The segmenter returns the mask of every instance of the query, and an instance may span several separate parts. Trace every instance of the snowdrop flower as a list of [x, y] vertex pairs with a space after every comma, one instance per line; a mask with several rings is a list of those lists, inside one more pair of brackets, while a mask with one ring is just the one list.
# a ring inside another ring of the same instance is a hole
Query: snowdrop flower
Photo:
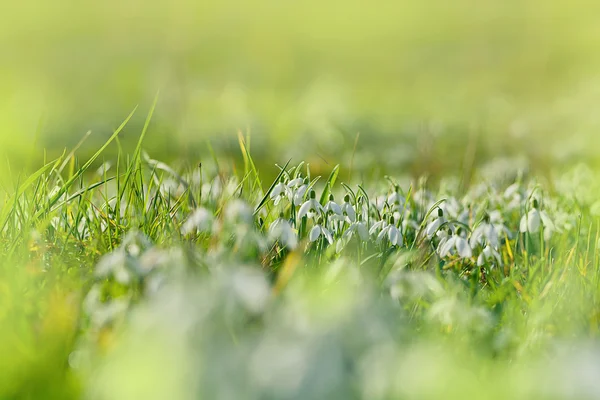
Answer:
[[438, 252], [441, 258], [448, 256], [456, 254], [462, 258], [468, 258], [472, 257], [472, 250], [469, 244], [466, 239], [461, 236], [461, 229], [459, 228], [455, 234], [449, 235], [447, 239], [440, 243], [440, 245], [438, 248]]
[[320, 218], [318, 222], [311, 230], [309, 234], [309, 238], [311, 242], [315, 242], [317, 240], [322, 236], [326, 238], [326, 239], [331, 245], [333, 243], [333, 239], [332, 235], [327, 228], [323, 227], [322, 225], [322, 221]]
[[297, 206], [301, 205], [308, 187], [307, 185], [303, 185], [297, 189], [294, 193], [293, 196], [292, 201], [295, 206]]
[[394, 185], [394, 191], [389, 195], [387, 199], [387, 203], [392, 206], [392, 209], [397, 210], [404, 205], [405, 199], [401, 196], [400, 191], [400, 189], [398, 185]]
[[482, 266], [486, 263], [489, 262], [493, 263], [498, 266], [502, 266], [502, 260], [499, 252], [493, 247], [489, 244], [487, 244], [482, 251], [478, 257], [477, 262], [477, 266]]
[[344, 202], [341, 207], [342, 214], [346, 221], [350, 223], [354, 223], [356, 220], [356, 212], [354, 208], [350, 202], [350, 196], [351, 195], [347, 194], [344, 197]]
[[539, 210], [539, 204], [537, 199], [533, 199], [533, 208], [526, 214], [522, 218], [520, 222], [520, 232], [525, 233], [537, 233], [542, 226], [548, 228], [548, 232], [554, 231], [554, 225], [550, 219], [545, 212]]
[[366, 241], [369, 239], [369, 232], [366, 225], [363, 221], [362, 215], [359, 215], [357, 221], [352, 223], [349, 227], [344, 233], [344, 237], [347, 237], [349, 240], [356, 232], [361, 240]]
[[369, 234], [372, 235], [376, 233], [378, 233], [382, 230], [387, 226], [387, 222], [385, 219], [381, 219], [373, 224], [369, 230]]
[[323, 213], [324, 210], [320, 203], [316, 199], [316, 194], [314, 190], [311, 190], [309, 197], [310, 197], [300, 208], [298, 215], [298, 220], [306, 216], [312, 217], [319, 212]]
[[290, 202], [297, 206], [301, 205], [304, 199], [305, 194], [308, 188], [308, 182], [309, 184], [308, 178], [296, 178], [288, 183], [288, 187], [289, 189], [288, 193]]
[[298, 238], [296, 233], [287, 219], [284, 218], [283, 213], [281, 213], [278, 219], [271, 224], [269, 228], [269, 235], [272, 240], [276, 240], [280, 241], [283, 245], [292, 250], [296, 248], [298, 243]]
[[390, 224], [387, 224], [379, 233], [377, 239], [378, 243], [386, 237], [387, 237], [389, 241], [392, 245], [402, 246], [403, 242], [403, 238], [402, 234], [394, 224], [394, 219], [395, 218], [391, 217]]
[[334, 215], [338, 216], [342, 216], [342, 210], [340, 206], [336, 203], [335, 203], [333, 194], [329, 194], [329, 201], [325, 204], [324, 209], [325, 213], [330, 216]]
[[381, 196], [379, 196], [375, 197], [374, 201], [372, 201], [372, 206], [381, 212], [382, 212], [387, 204], [387, 196], [383, 195]]
[[425, 233], [428, 238], [431, 239], [436, 232], [447, 222], [445, 218], [444, 217], [444, 212], [442, 208], [438, 208], [438, 217], [427, 225]]
[[188, 218], [182, 226], [181, 229], [181, 233], [184, 235], [194, 232], [210, 232], [211, 227], [213, 220], [213, 216], [206, 208], [200, 207], [195, 210]]
[[500, 242], [498, 233], [494, 225], [490, 221], [490, 217], [486, 214], [482, 222], [478, 226], [474, 228], [471, 235], [470, 242], [471, 248], [484, 243], [484, 242], [488, 243], [495, 247], [498, 247]]
[[272, 201], [273, 199], [275, 205], [278, 205], [282, 198], [283, 198], [291, 192], [288, 186], [287, 186], [283, 183], [282, 179], [273, 189], [270, 194], [270, 197]]
[[287, 188], [293, 189], [297, 188], [303, 184], [304, 183], [304, 179], [299, 177], [289, 181], [287, 185], [289, 187]]

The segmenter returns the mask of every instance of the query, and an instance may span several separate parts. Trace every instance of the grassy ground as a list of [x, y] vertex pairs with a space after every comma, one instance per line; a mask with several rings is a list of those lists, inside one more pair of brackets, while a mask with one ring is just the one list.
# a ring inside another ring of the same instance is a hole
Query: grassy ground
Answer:
[[[495, 161], [474, 169], [470, 175], [449, 173], [437, 181], [393, 176], [364, 179], [359, 171], [338, 165], [319, 177], [308, 163], [283, 161], [265, 173], [276, 177], [265, 182], [252, 157], [251, 135], [237, 137], [242, 163], [207, 161], [175, 168], [153, 158], [142, 150], [152, 115], [150, 111], [133, 151], [123, 151], [118, 136], [127, 119], [92, 157], [80, 160], [75, 151], [49, 161], [33, 174], [15, 179], [3, 192], [3, 206], [0, 213], [2, 257], [0, 295], [1, 397], [6, 398], [370, 398], [596, 398], [600, 393], [596, 380], [600, 321], [597, 174], [583, 165], [558, 169], [542, 176], [528, 172], [527, 165], [512, 159]], [[112, 147], [117, 156], [106, 159], [102, 153]]]
[[343, 2], [202, 1], [122, 0], [80, 4], [64, 0], [47, 3], [30, 0], [1, 7], [0, 30], [0, 398], [181, 399], [385, 399], [462, 398], [533, 399], [598, 398], [600, 305], [600, 200], [597, 103], [600, 35], [597, 5], [584, 0], [476, 2], [469, 1]]

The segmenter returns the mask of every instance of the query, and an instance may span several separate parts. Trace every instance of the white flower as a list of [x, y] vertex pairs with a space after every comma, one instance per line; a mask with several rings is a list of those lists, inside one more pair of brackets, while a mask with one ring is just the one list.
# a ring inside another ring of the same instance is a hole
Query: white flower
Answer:
[[444, 217], [444, 213], [442, 209], [438, 207], [438, 217], [427, 225], [425, 233], [428, 238], [431, 239], [436, 232], [447, 222], [445, 218]]
[[490, 222], [490, 218], [486, 215], [484, 219], [478, 226], [473, 229], [470, 240], [470, 245], [474, 247], [480, 244], [488, 243], [495, 247], [498, 247], [500, 243], [499, 236], [495, 226]]
[[378, 235], [377, 240], [378, 242], [382, 240], [387, 236], [390, 243], [397, 246], [402, 246], [403, 242], [403, 238], [402, 234], [394, 224], [393, 217], [391, 223], [387, 225], [382, 229]]
[[324, 209], [324, 210], [326, 214], [332, 216], [330, 215], [342, 216], [342, 210], [340, 206], [334, 201], [334, 197], [331, 193], [329, 196], [329, 201], [325, 204]]
[[458, 230], [456, 234], [449, 235], [447, 239], [441, 242], [438, 248], [438, 252], [441, 258], [448, 256], [456, 254], [462, 258], [468, 258], [472, 257], [472, 250], [467, 240], [463, 238]]
[[400, 190], [398, 185], [394, 185], [394, 191], [389, 195], [387, 199], [387, 203], [392, 206], [392, 209], [397, 210], [404, 205], [405, 199], [400, 194]]
[[350, 225], [348, 229], [344, 233], [344, 237], [351, 238], [356, 232], [361, 240], [366, 241], [369, 239], [369, 232], [366, 225], [362, 220], [362, 216], [359, 214], [358, 220]]
[[480, 255], [478, 256], [477, 265], [480, 266], [484, 265], [487, 262], [491, 262], [498, 266], [502, 266], [502, 260], [500, 255], [498, 251], [494, 248], [488, 244], [482, 251]]
[[356, 222], [356, 212], [354, 208], [350, 202], [350, 197], [347, 193], [344, 198], [344, 202], [341, 207], [342, 214], [347, 222], [352, 223]]
[[273, 200], [275, 205], [278, 205], [282, 198], [286, 197], [287, 194], [291, 192], [289, 188], [281, 181], [280, 181], [273, 189], [270, 194], [271, 201], [272, 200]]
[[548, 216], [544, 211], [539, 210], [539, 205], [537, 199], [533, 199], [533, 208], [526, 214], [522, 218], [520, 222], [520, 232], [537, 233], [542, 225], [546, 228], [545, 233], [550, 233], [555, 229], [554, 225], [551, 220]]
[[314, 216], [318, 212], [324, 213], [324, 210], [320, 203], [316, 199], [316, 194], [314, 190], [311, 190], [310, 194], [310, 198], [300, 207], [298, 214], [298, 220], [308, 215], [310, 217]]
[[299, 177], [300, 178], [296, 178], [289, 181], [287, 185], [290, 189], [298, 188], [300, 186], [304, 183], [304, 179]]
[[288, 183], [288, 194], [290, 202], [297, 206], [301, 205], [303, 200], [304, 200], [304, 196], [308, 188], [308, 179], [296, 178]]
[[369, 234], [372, 235], [376, 233], [378, 233], [382, 230], [387, 226], [387, 222], [385, 219], [381, 219], [383, 220], [378, 221], [373, 224], [369, 230]]
[[283, 218], [283, 215], [279, 215], [281, 216], [271, 224], [269, 228], [269, 235], [272, 240], [277, 240], [287, 247], [291, 250], [296, 249], [298, 242], [298, 238], [296, 233], [292, 227], [288, 220]]
[[208, 232], [210, 231], [213, 218], [212, 214], [206, 209], [202, 207], [195, 209], [182, 226], [181, 229], [181, 233], [184, 235], [194, 232]]
[[322, 226], [321, 224], [316, 224], [311, 230], [309, 234], [309, 238], [311, 242], [315, 242], [317, 240], [322, 236], [326, 238], [326, 239], [331, 245], [333, 242], [333, 238], [331, 234], [328, 229]]

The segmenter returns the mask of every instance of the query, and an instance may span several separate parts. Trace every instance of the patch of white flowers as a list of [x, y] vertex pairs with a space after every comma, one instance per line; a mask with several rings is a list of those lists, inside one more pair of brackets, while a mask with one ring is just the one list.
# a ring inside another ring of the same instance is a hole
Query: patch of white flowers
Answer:
[[[575, 226], [575, 216], [543, 192], [538, 185], [526, 185], [519, 180], [503, 188], [491, 182], [475, 185], [461, 197], [456, 195], [458, 185], [455, 181], [442, 182], [439, 193], [426, 188], [424, 181], [415, 182], [416, 186], [405, 192], [396, 184], [391, 184], [388, 192], [367, 194], [363, 188], [355, 191], [345, 184], [341, 193], [327, 184], [327, 194], [318, 196], [315, 180], [301, 174], [297, 169], [282, 173], [268, 194], [268, 201], [253, 212], [250, 204], [238, 197], [230, 198], [223, 209], [224, 218], [253, 228], [249, 230], [230, 229], [228, 234], [258, 234], [264, 236], [264, 244], [289, 251], [321, 251], [334, 244], [337, 254], [345, 251], [376, 252], [388, 249], [429, 249], [443, 262], [461, 260], [468, 265], [495, 267], [503, 265], [503, 254], [507, 246], [516, 246], [525, 234], [532, 240], [540, 240], [539, 232], [543, 231], [542, 240], [551, 240], [552, 234], [570, 230]], [[210, 235], [224, 235], [222, 220], [214, 206], [218, 199], [208, 196], [213, 203], [200, 204], [183, 222], [181, 229], [183, 235], [206, 233]], [[214, 192], [203, 187], [205, 194]], [[342, 201], [336, 201], [338, 194]], [[542, 207], [542, 197], [546, 206]]]

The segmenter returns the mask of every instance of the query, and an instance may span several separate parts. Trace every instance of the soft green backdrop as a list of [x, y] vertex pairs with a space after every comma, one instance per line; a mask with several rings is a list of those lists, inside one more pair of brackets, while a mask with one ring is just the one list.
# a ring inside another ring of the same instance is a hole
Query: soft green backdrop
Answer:
[[4, 2], [0, 19], [0, 147], [15, 171], [27, 165], [29, 157], [39, 160], [45, 147], [51, 156], [75, 145], [89, 129], [93, 131], [83, 150], [97, 148], [137, 103], [141, 108], [123, 138], [125, 147], [134, 141], [155, 93], [160, 90], [160, 100], [146, 146], [154, 156], [171, 160], [183, 157], [195, 162], [207, 153], [205, 138], [209, 138], [220, 155], [236, 154], [237, 130], [253, 134], [253, 153], [267, 165], [292, 157], [331, 163], [349, 163], [358, 131], [358, 149], [366, 149], [359, 165], [411, 166], [417, 172], [428, 168], [441, 169], [464, 162], [468, 144], [476, 143], [475, 159], [485, 159], [490, 154], [522, 153], [544, 162], [594, 157], [599, 118], [596, 111], [600, 97], [600, 44], [599, 3], [585, 0], [473, 1], [237, 1], [60, 1]]

